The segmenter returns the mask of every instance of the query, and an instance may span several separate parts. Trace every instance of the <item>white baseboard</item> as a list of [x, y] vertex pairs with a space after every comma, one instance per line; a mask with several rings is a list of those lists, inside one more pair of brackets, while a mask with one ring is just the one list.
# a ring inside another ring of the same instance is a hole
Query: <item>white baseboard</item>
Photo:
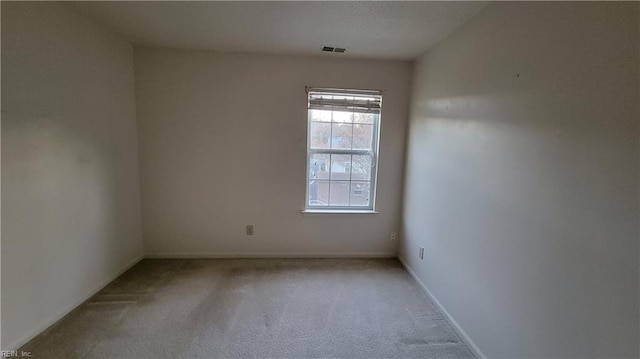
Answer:
[[110, 283], [143, 259], [145, 255], [141, 255], [128, 263], [123, 268], [95, 287], [79, 299], [59, 311], [54, 315], [37, 327], [27, 333], [18, 340], [1, 349], [3, 350], [17, 350], [48, 328], [56, 323], [75, 309], [84, 303], [105, 287]]
[[256, 259], [295, 258], [394, 258], [398, 255], [396, 253], [374, 252], [333, 253], [222, 253], [200, 252], [167, 252], [165, 253], [150, 253], [145, 255], [146, 258], [167, 259], [186, 259], [191, 258], [195, 259], [199, 258], [206, 259]]
[[399, 254], [397, 258], [413, 279], [443, 314], [446, 320], [451, 326], [465, 344], [466, 344], [476, 357], [483, 359], [487, 358], [473, 341], [452, 316], [448, 312], [428, 288], [403, 259]]

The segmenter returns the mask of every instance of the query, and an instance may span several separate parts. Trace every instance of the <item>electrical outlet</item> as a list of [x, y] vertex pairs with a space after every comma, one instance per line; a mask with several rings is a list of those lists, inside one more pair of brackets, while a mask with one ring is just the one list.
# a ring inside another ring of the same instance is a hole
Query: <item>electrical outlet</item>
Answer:
[[246, 228], [246, 234], [247, 236], [251, 236], [254, 235], [254, 226], [252, 225], [247, 225]]
[[395, 241], [397, 238], [396, 232], [391, 232], [391, 233], [390, 237], [391, 241]]
[[424, 247], [420, 246], [419, 249], [419, 257], [422, 261], [424, 257]]

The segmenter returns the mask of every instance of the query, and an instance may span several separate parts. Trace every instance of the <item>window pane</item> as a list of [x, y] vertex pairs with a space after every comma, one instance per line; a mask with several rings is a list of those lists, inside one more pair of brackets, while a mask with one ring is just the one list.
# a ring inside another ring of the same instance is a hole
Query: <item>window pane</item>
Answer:
[[330, 155], [326, 154], [311, 154], [309, 162], [309, 180], [314, 179], [329, 179], [330, 159]]
[[350, 176], [351, 168], [351, 155], [331, 155], [331, 177], [330, 175], [331, 180], [349, 180]]
[[367, 113], [354, 113], [354, 123], [360, 123], [373, 124], [375, 114]]
[[329, 204], [333, 206], [349, 206], [349, 181], [330, 181], [330, 199]]
[[[371, 208], [373, 204], [373, 197], [376, 172], [375, 161], [377, 155], [377, 134], [379, 126], [380, 114], [376, 108], [381, 105], [381, 96], [375, 92], [339, 90], [341, 91], [317, 89], [309, 92], [308, 103], [309, 107], [308, 112], [308, 176], [307, 187], [308, 197], [306, 201], [308, 207], [345, 209], [350, 208]], [[365, 106], [374, 113], [357, 112], [364, 111]]]
[[309, 111], [310, 115], [310, 120], [313, 121], [331, 122], [332, 115], [332, 111], [310, 109]]
[[373, 141], [373, 125], [365, 124], [353, 124], [353, 149], [362, 149], [371, 150]]
[[315, 149], [322, 148], [327, 149], [330, 147], [331, 129], [331, 124], [327, 122], [310, 122], [310, 147]]
[[352, 132], [353, 124], [336, 123], [332, 123], [331, 146], [332, 149], [351, 149]]
[[351, 177], [352, 180], [364, 180], [368, 181], [371, 179], [372, 163], [373, 158], [369, 155], [352, 155], [352, 162], [351, 166], [352, 170]]
[[339, 111], [334, 111], [333, 114], [333, 122], [347, 123], [351, 123], [353, 120], [353, 113], [349, 112]]
[[350, 201], [350, 206], [369, 206], [370, 196], [370, 182], [351, 182]]
[[327, 206], [329, 197], [329, 189], [330, 185], [329, 181], [315, 180], [310, 180], [308, 192], [309, 192], [309, 206]]

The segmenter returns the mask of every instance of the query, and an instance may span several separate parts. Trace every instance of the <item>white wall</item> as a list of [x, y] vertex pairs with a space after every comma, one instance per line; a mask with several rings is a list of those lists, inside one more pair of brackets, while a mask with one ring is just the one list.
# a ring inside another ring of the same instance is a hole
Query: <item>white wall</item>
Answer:
[[132, 46], [102, 31], [64, 5], [57, 3], [2, 2], [2, 307], [2, 349], [15, 348], [71, 309], [142, 255], [142, 248]]
[[[494, 3], [422, 57], [416, 64], [406, 171], [402, 258], [487, 357], [638, 357], [638, 212], [639, 154], [638, 123], [638, 12], [634, 3], [569, 3]], [[418, 246], [425, 246], [425, 260], [418, 260]]]
[[[395, 255], [397, 244], [390, 241], [390, 232], [398, 230], [402, 182], [405, 132], [410, 88], [411, 67], [410, 63], [287, 56], [257, 55], [141, 48], [135, 50], [136, 90], [139, 128], [145, 252], [153, 256], [183, 256], [354, 255]], [[306, 140], [307, 118], [305, 89], [306, 85], [384, 90], [378, 185], [377, 215], [302, 215], [305, 192]], [[251, 237], [245, 235], [246, 224], [255, 225], [255, 235]]]

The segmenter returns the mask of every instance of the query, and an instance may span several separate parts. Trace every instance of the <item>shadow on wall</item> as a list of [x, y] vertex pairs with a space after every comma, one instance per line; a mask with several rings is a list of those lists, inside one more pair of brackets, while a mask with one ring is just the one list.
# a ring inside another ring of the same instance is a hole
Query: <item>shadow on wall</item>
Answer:
[[[113, 259], [118, 257], [117, 247], [111, 241], [119, 235], [118, 231], [118, 182], [116, 149], [92, 134], [67, 125], [64, 119], [34, 115], [18, 115], [3, 111], [2, 118], [2, 180], [3, 226], [2, 230], [3, 304], [11, 308], [26, 297], [35, 298], [45, 308], [49, 299], [45, 293], [56, 293], [53, 287], [75, 293], [94, 286], [92, 276], [86, 272], [89, 264], [92, 273], [102, 273], [113, 269]], [[21, 311], [4, 311], [3, 322], [19, 326], [25, 319], [13, 317]], [[23, 277], [21, 273], [41, 273], [37, 276], [43, 283], [32, 283], [30, 274]], [[13, 342], [18, 338], [6, 338], [5, 344]], [[71, 279], [67, 274], [81, 277]], [[91, 264], [85, 263], [91, 257]]]

